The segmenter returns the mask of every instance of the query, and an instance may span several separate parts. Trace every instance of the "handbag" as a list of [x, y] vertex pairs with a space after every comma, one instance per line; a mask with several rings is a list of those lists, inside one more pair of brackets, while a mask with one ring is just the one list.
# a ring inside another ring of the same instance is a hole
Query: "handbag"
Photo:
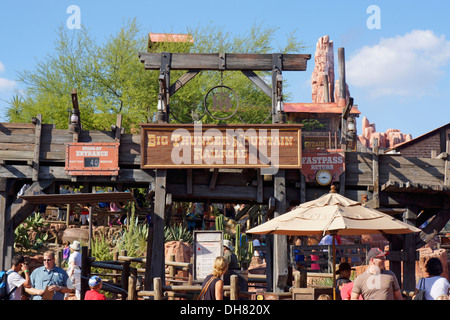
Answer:
[[417, 294], [414, 298], [414, 300], [426, 300], [425, 295], [425, 283], [424, 285], [425, 279], [423, 278], [422, 277], [419, 283], [419, 290]]
[[201, 291], [197, 299], [198, 300], [202, 300], [205, 298], [203, 297], [206, 292], [207, 291], [209, 286], [216, 277], [212, 276], [205, 285]]

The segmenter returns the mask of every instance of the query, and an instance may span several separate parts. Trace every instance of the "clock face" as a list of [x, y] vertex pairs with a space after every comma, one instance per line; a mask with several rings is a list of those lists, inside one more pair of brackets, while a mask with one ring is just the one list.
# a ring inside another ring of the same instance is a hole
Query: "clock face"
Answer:
[[330, 184], [332, 180], [332, 175], [330, 171], [324, 169], [320, 169], [322, 170], [317, 171], [316, 175], [316, 179], [317, 183], [323, 186]]

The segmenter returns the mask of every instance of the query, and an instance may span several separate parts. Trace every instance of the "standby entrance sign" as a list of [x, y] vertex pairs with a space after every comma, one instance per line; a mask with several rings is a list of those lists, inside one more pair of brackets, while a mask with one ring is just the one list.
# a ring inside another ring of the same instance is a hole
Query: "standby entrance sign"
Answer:
[[194, 282], [198, 282], [201, 283], [208, 275], [212, 273], [214, 261], [216, 257], [223, 255], [223, 231], [200, 231], [194, 230], [193, 237], [194, 235], [194, 246], [193, 244], [194, 252], [194, 273]]

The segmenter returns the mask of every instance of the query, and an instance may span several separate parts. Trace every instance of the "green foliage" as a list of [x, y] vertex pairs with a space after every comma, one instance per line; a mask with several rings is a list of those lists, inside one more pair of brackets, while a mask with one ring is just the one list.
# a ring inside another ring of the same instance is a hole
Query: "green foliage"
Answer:
[[[57, 129], [67, 129], [72, 106], [70, 93], [73, 88], [77, 89], [83, 130], [109, 130], [111, 124], [115, 123], [116, 114], [123, 114], [123, 127], [129, 132], [137, 132], [140, 123], [152, 122], [156, 110], [159, 87], [158, 78], [158, 70], [150, 71], [146, 70], [138, 57], [139, 52], [145, 52], [148, 48], [148, 35], [134, 19], [124, 24], [117, 33], [112, 35], [103, 43], [97, 43], [86, 28], [72, 32], [61, 25], [57, 31], [54, 50], [42, 60], [37, 62], [34, 70], [26, 70], [18, 73], [18, 80], [25, 88], [16, 94], [9, 102], [7, 117], [10, 122], [30, 122], [32, 117], [42, 113], [44, 123], [53, 123]], [[237, 115], [225, 121], [229, 123], [261, 123], [267, 119], [271, 109], [271, 100], [245, 76], [239, 72], [226, 72], [202, 71], [171, 98], [170, 105], [172, 122], [192, 123], [195, 116], [204, 114], [203, 99], [210, 88], [222, 83], [230, 87], [238, 94], [240, 101], [240, 108]], [[277, 28], [262, 23], [241, 34], [235, 35], [223, 31], [222, 27], [207, 26], [202, 28], [188, 29], [188, 34], [192, 35], [195, 43], [162, 43], [150, 48], [154, 52], [174, 52], [211, 53], [224, 52], [260, 54], [273, 52], [290, 53], [300, 52], [304, 48], [302, 43], [295, 38], [295, 31], [287, 36], [286, 42], [275, 47]], [[185, 70], [171, 70], [172, 83], [185, 73]], [[221, 123], [206, 114], [201, 120], [205, 123]], [[270, 84], [269, 73], [256, 72]], [[290, 95], [285, 91], [285, 101]]]
[[15, 229], [15, 247], [20, 247], [25, 250], [38, 249], [44, 244], [48, 237], [47, 233], [43, 231], [44, 223], [44, 219], [40, 213], [35, 213], [30, 215], [26, 220]]
[[164, 228], [164, 232], [165, 242], [174, 241], [179, 241], [186, 242], [190, 244], [194, 243], [193, 242], [193, 235], [191, 231], [190, 231], [185, 227], [181, 224], [175, 224], [177, 225], [169, 226], [165, 226]]
[[112, 253], [113, 249], [112, 242], [106, 238], [102, 233], [100, 236], [97, 236], [93, 238], [91, 248], [91, 256], [95, 257], [97, 262], [98, 261], [109, 261], [113, 260], [113, 255]]
[[137, 257], [145, 256], [146, 252], [147, 245], [147, 241], [149, 229], [148, 224], [144, 223], [139, 223], [134, 214], [132, 214], [129, 222], [127, 228], [124, 229], [122, 237], [117, 241], [116, 246], [116, 250], [120, 251], [126, 249], [128, 256]]
[[307, 131], [312, 131], [326, 128], [326, 124], [321, 123], [316, 119], [304, 119], [299, 123], [303, 124], [303, 126], [302, 130]]

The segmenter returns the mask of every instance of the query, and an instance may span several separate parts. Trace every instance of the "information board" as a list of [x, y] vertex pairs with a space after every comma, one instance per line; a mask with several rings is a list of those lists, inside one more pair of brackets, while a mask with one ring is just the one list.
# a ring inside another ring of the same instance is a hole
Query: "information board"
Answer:
[[119, 151], [119, 143], [68, 143], [66, 146], [66, 160], [65, 169], [68, 175], [118, 175], [119, 169], [118, 165]]
[[208, 275], [212, 273], [214, 261], [216, 257], [223, 255], [223, 231], [200, 231], [194, 230], [193, 237], [194, 235], [194, 242], [193, 246], [194, 250], [194, 267], [193, 265], [194, 282], [202, 282]]

